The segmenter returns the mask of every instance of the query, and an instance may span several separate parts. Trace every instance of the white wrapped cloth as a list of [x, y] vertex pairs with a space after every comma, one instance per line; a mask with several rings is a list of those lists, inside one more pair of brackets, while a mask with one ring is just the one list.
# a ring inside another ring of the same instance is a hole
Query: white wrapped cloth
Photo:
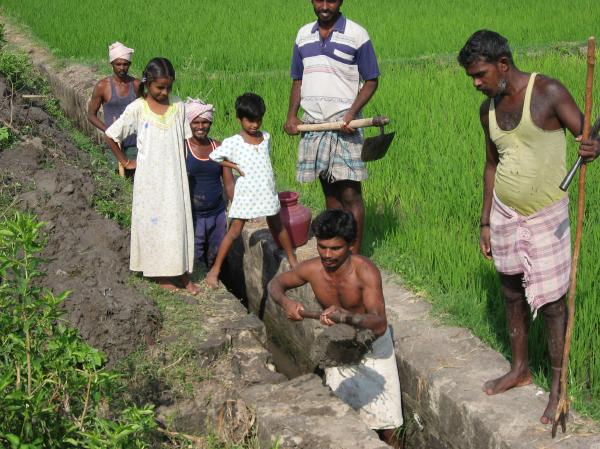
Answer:
[[211, 104], [207, 104], [200, 100], [188, 97], [188, 98], [185, 104], [186, 110], [186, 116], [189, 123], [191, 123], [196, 117], [200, 117], [205, 119], [213, 123], [214, 106]]
[[326, 383], [332, 390], [335, 395], [359, 412], [361, 419], [372, 429], [377, 430], [394, 429], [403, 425], [403, 421], [400, 384], [391, 334], [389, 326], [385, 333], [374, 342], [371, 350], [364, 357], [360, 364], [329, 368], [325, 368]]
[[134, 54], [134, 49], [126, 47], [125, 45], [117, 41], [109, 46], [109, 62], [111, 63], [115, 60], [121, 58], [131, 62], [133, 52]]

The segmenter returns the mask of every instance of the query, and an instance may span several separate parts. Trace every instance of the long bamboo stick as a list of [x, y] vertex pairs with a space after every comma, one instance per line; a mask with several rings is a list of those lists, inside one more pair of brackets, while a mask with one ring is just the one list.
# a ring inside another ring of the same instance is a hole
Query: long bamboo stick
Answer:
[[[585, 209], [585, 188], [586, 164], [582, 163], [579, 173], [578, 194], [578, 206], [576, 230], [576, 235], [574, 245], [568, 297], [568, 316], [561, 372], [561, 392], [552, 428], [552, 437], [555, 437], [558, 424], [560, 423], [563, 434], [566, 430], [566, 420], [569, 412], [568, 385], [568, 370], [570, 349], [575, 318], [574, 314], [575, 308], [576, 279], [580, 250]], [[584, 126], [582, 135], [584, 139], [588, 139], [590, 134], [590, 126], [592, 106], [592, 92], [595, 61], [595, 38], [591, 36], [588, 40], [587, 65], [587, 74], [585, 96]]]

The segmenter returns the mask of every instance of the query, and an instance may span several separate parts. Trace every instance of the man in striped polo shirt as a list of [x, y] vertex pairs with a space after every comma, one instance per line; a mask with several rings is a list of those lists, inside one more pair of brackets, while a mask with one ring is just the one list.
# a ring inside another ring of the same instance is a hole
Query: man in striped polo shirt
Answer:
[[[326, 208], [342, 209], [352, 213], [358, 223], [358, 236], [355, 248], [360, 253], [364, 224], [364, 207], [360, 182], [367, 178], [366, 166], [361, 157], [363, 139], [361, 131], [350, 128], [347, 124], [356, 117], [374, 94], [378, 85], [379, 69], [375, 53], [367, 31], [359, 25], [343, 16], [339, 10], [344, 0], [311, 0], [318, 20], [302, 27], [299, 31], [295, 42], [291, 67], [292, 84], [287, 121], [284, 127], [289, 136], [298, 134], [297, 126], [301, 123], [318, 123], [342, 120], [345, 124], [340, 132], [305, 132], [300, 143], [297, 167], [297, 181], [302, 182], [311, 182], [319, 177], [326, 200]], [[297, 117], [300, 106], [305, 111], [301, 121]]]

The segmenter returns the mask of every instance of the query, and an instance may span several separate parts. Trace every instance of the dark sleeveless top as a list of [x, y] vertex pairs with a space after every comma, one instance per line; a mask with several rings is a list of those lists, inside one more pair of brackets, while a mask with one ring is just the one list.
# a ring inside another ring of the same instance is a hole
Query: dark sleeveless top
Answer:
[[[186, 140], [185, 144], [186, 148], [186, 163], [193, 214], [197, 217], [205, 217], [218, 214], [225, 210], [226, 206], [223, 196], [222, 175], [222, 168], [220, 164], [209, 159], [203, 160], [196, 157], [192, 152], [188, 141]], [[215, 142], [209, 138], [213, 151], [216, 147]]]
[[[136, 95], [133, 80], [129, 85], [129, 90], [127, 95], [123, 97], [118, 95], [111, 75], [109, 79], [111, 90], [111, 96], [109, 101], [103, 104], [103, 111], [105, 124], [109, 126], [119, 118], [129, 104], [136, 100]], [[132, 146], [136, 146], [136, 136], [133, 135], [126, 138], [123, 142], [122, 147], [124, 148]]]

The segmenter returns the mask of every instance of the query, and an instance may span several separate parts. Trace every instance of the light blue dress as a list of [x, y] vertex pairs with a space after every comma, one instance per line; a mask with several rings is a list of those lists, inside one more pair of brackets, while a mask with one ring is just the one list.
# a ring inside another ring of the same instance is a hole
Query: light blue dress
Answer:
[[245, 175], [238, 178], [235, 185], [234, 196], [228, 215], [230, 218], [251, 219], [266, 216], [272, 216], [279, 213], [280, 205], [277, 193], [274, 176], [270, 159], [270, 134], [263, 131], [263, 141], [258, 145], [253, 145], [245, 142], [241, 135], [237, 135], [224, 139], [221, 146], [211, 152], [209, 156], [212, 160], [220, 163], [224, 160], [237, 164]]

